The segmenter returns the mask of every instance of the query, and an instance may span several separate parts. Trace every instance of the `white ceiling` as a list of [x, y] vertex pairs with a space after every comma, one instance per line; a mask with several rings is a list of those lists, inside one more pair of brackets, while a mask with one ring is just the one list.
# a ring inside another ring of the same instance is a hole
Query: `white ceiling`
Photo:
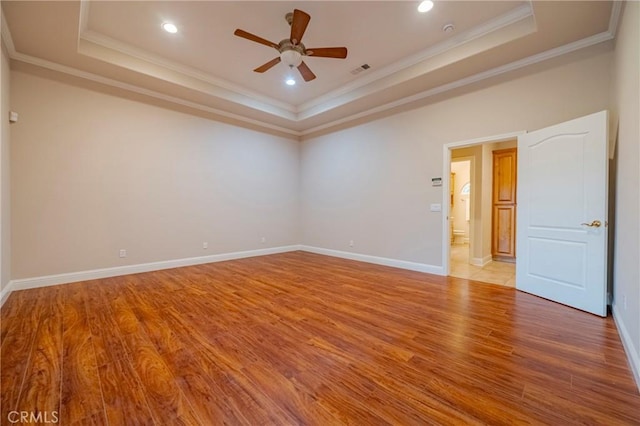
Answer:
[[[436, 1], [433, 10], [425, 15], [417, 12], [418, 1], [193, 1], [99, 1], [43, 2], [3, 1], [3, 39], [13, 60], [29, 63], [134, 91], [262, 128], [299, 136], [325, 129], [480, 79], [613, 38], [620, 8], [612, 2]], [[304, 60], [318, 77], [306, 83], [282, 63], [263, 74], [252, 72], [254, 68], [278, 56], [277, 50], [233, 35], [234, 29], [239, 28], [277, 43], [288, 36], [290, 29], [283, 16], [296, 7], [312, 15], [303, 41], [307, 47], [347, 46], [349, 53], [346, 60], [308, 57]], [[175, 23], [180, 31], [172, 35], [161, 30], [161, 23], [167, 21]], [[355, 75], [350, 72], [366, 62], [371, 68]], [[285, 86], [284, 79], [292, 74], [298, 82], [295, 86]], [[455, 31], [446, 34], [442, 29], [448, 22], [455, 25]]]

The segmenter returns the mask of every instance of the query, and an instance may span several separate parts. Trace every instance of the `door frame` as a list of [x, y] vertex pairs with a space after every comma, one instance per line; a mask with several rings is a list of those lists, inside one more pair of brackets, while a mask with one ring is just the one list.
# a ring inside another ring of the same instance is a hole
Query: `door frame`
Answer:
[[[527, 133], [526, 129], [513, 132], [455, 142], [447, 143], [443, 145], [442, 201], [442, 269], [444, 277], [450, 275], [450, 236], [449, 232], [450, 200], [450, 174], [451, 152], [454, 149], [470, 147], [487, 143], [500, 142], [516, 139], [519, 136]], [[516, 207], [516, 216], [517, 214], [517, 205]]]

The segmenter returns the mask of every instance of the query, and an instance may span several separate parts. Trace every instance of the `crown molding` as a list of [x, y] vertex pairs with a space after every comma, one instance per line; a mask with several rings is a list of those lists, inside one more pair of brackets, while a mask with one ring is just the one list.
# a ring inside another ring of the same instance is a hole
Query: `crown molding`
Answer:
[[7, 23], [5, 17], [4, 13], [0, 12], [0, 33], [2, 42], [5, 46], [10, 57], [16, 53], [16, 49]]
[[615, 0], [613, 2], [612, 9], [609, 22], [608, 31], [614, 39], [616, 35], [623, 7], [624, 1]]
[[78, 34], [79, 36], [86, 31], [88, 27], [88, 23], [90, 8], [90, 0], [80, 0], [79, 20], [78, 25]]
[[[293, 128], [278, 126], [265, 121], [257, 120], [223, 110], [140, 87], [60, 64], [21, 53], [16, 51], [10, 31], [3, 14], [0, 14], [2, 42], [6, 47], [11, 59], [103, 84], [216, 115], [262, 128], [294, 136], [302, 139], [306, 136], [333, 128], [375, 114], [389, 110], [486, 79], [531, 65], [600, 43], [614, 39], [622, 12], [623, 2], [614, 0], [607, 31], [489, 70], [449, 83], [391, 102], [354, 114], [313, 127], [299, 131]], [[519, 14], [514, 12], [510, 19], [503, 17], [502, 27], [514, 23]], [[288, 119], [294, 124], [303, 120], [298, 113], [284, 118]], [[81, 16], [86, 14], [86, 8], [87, 0], [81, 0]], [[81, 27], [86, 20], [86, 16], [81, 20]], [[427, 55], [426, 51], [421, 54]], [[520, 14], [524, 13], [522, 8]]]
[[[325, 130], [378, 113], [387, 111], [404, 105], [455, 89], [556, 57], [584, 48], [610, 40], [614, 38], [611, 32], [607, 31], [544, 52], [443, 85], [391, 102], [314, 127], [300, 131], [271, 124], [266, 122], [248, 118], [243, 116], [171, 96], [130, 84], [122, 82], [24, 54], [8, 49], [11, 59], [27, 63], [74, 76], [114, 87], [130, 91], [221, 116], [299, 137], [301, 137]], [[3, 26], [2, 36], [5, 40], [5, 31]]]
[[[225, 80], [217, 78], [205, 72], [170, 61], [163, 58], [101, 34], [90, 30], [86, 31], [79, 35], [78, 52], [92, 57], [101, 56], [89, 51], [82, 42], [86, 41], [113, 51], [119, 52], [129, 57], [194, 78], [211, 86], [209, 93], [227, 100], [238, 103], [276, 115], [290, 119], [295, 118], [296, 108], [291, 105], [249, 90]], [[114, 63], [112, 56], [107, 61]], [[98, 59], [106, 60], [104, 58], [98, 57]], [[224, 89], [224, 91], [219, 90], [218, 88]]]
[[506, 27], [502, 27], [484, 35], [486, 37], [475, 37], [467, 39], [464, 43], [456, 43], [455, 46], [439, 52], [433, 52], [433, 56], [389, 75], [366, 86], [356, 89], [337, 98], [298, 114], [300, 120], [306, 119], [365, 97], [374, 95], [381, 90], [387, 89], [421, 77], [446, 66], [475, 55], [479, 55], [483, 52], [501, 45], [505, 43], [532, 33], [536, 31], [535, 19], [531, 17], [526, 17]]
[[436, 87], [396, 101], [390, 102], [362, 112], [355, 114], [318, 126], [302, 131], [302, 136], [304, 136], [318, 132], [375, 114], [395, 108], [474, 83], [531, 65], [600, 43], [613, 39], [614, 37], [609, 30], [559, 47], [498, 67], [446, 84]]
[[[301, 104], [298, 108], [299, 115], [306, 115], [305, 119], [313, 115], [309, 115], [312, 109], [341, 96], [387, 77], [401, 71], [424, 62], [438, 55], [456, 48], [525, 19], [533, 15], [533, 9], [530, 1], [528, 3], [492, 20], [470, 29], [436, 45], [366, 75], [356, 80], [313, 100]], [[386, 89], [389, 85], [372, 88], [368, 92]]]
[[210, 76], [196, 70], [188, 70], [184, 67], [180, 67], [175, 64], [163, 64], [158, 60], [140, 52], [134, 55], [117, 48], [104, 40], [96, 42], [99, 36], [91, 39], [83, 37], [79, 39], [78, 53], [132, 71], [148, 76], [154, 77], [172, 84], [210, 96], [240, 105], [278, 117], [294, 121], [298, 118], [289, 105], [283, 104], [286, 108], [276, 105], [261, 95], [252, 95], [246, 90], [244, 94], [211, 82]]
[[[173, 83], [251, 108], [290, 120], [295, 120], [297, 111], [295, 106], [247, 89], [241, 86], [194, 68], [175, 62], [94, 31], [88, 29], [88, 21], [90, 13], [90, 0], [81, 0], [80, 5], [78, 40], [77, 49], [78, 53], [131, 69], [131, 58], [141, 61], [137, 64], [135, 71], [153, 75], [162, 73], [162, 70], [170, 70], [178, 74], [177, 79], [172, 76], [163, 76], [163, 78]], [[92, 49], [91, 44], [99, 46], [105, 49]], [[196, 82], [189, 82], [184, 76], [197, 80]], [[112, 54], [115, 52], [119, 52], [122, 56]], [[200, 84], [205, 82], [205, 88]], [[114, 56], [118, 56], [117, 60]]]
[[[407, 73], [394, 79], [387, 78], [399, 72], [428, 61], [433, 58], [533, 16], [533, 9], [530, 2], [516, 8], [509, 12], [462, 33], [450, 39], [401, 60], [321, 96], [297, 106], [280, 101], [246, 89], [241, 86], [213, 76], [208, 73], [169, 60], [88, 29], [88, 19], [90, 11], [90, 1], [82, 0], [80, 6], [78, 44], [78, 53], [131, 69], [134, 67], [137, 72], [154, 75], [162, 75], [163, 79], [210, 95], [289, 120], [298, 122], [312, 117], [360, 98], [383, 90], [414, 77], [413, 73]], [[90, 44], [102, 47], [108, 50], [92, 49]], [[174, 75], [167, 75], [166, 70], [174, 71]], [[132, 59], [140, 61], [133, 66]], [[117, 52], [123, 56], [118, 57], [113, 52]], [[198, 81], [189, 81], [190, 77]]]
[[210, 113], [256, 126], [295, 136], [301, 136], [301, 133], [292, 129], [279, 126], [263, 121], [248, 118], [244, 116], [183, 99], [116, 80], [56, 63], [47, 60], [16, 52], [10, 55], [11, 59], [77, 77], [113, 87], [129, 91], [198, 110]]

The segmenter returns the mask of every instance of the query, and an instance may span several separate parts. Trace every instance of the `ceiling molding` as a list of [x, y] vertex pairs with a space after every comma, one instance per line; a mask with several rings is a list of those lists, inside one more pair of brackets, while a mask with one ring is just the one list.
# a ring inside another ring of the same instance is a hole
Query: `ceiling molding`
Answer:
[[112, 79], [88, 72], [17, 52], [14, 52], [10, 54], [11, 59], [26, 63], [91, 81], [113, 87], [125, 90], [191, 108], [210, 113], [256, 126], [288, 134], [299, 137], [301, 133], [291, 129], [274, 125], [263, 121], [247, 118], [247, 117], [197, 103], [189, 101], [183, 99]]
[[615, 38], [617, 31], [622, 10], [624, 2], [617, 0], [613, 2], [612, 9], [609, 22], [608, 31], [611, 35]]
[[[372, 115], [387, 111], [452, 90], [553, 58], [615, 38], [616, 33], [623, 7], [623, 2], [613, 1], [612, 8], [607, 31], [513, 62], [417, 93], [414, 95], [393, 101], [310, 128], [297, 130], [295, 124], [306, 118], [300, 111], [296, 114], [289, 108], [281, 115], [268, 111], [262, 111], [285, 118], [291, 122], [291, 126], [274, 125], [265, 120], [250, 118], [242, 115], [145, 88], [25, 54], [16, 51], [12, 36], [4, 14], [0, 14], [2, 42], [6, 47], [10, 58], [15, 60], [139, 94], [230, 119], [239, 122], [243, 122], [251, 126], [282, 133], [301, 139], [308, 135], [329, 130]], [[494, 31], [526, 19], [524, 6], [518, 13], [514, 12], [510, 17], [503, 16], [501, 22], [494, 22]], [[88, 1], [82, 0], [80, 6], [79, 30], [86, 24]], [[367, 77], [365, 82], [345, 86], [342, 90], [351, 91], [382, 78], [374, 75]], [[467, 39], [456, 41], [460, 45], [481, 38], [479, 29], [475, 34], [464, 33]], [[438, 54], [435, 46], [420, 53], [422, 61]], [[196, 73], [196, 75], [185, 75], [204, 84], [211, 84]], [[418, 54], [401, 62], [406, 65], [419, 58]], [[333, 92], [329, 92], [326, 99], [336, 96]], [[161, 64], [156, 66], [167, 69], [167, 65]], [[150, 62], [145, 57], [137, 60]], [[86, 39], [86, 43], [95, 42]], [[173, 72], [182, 73], [181, 69]], [[393, 66], [400, 67], [400, 63]]]
[[[96, 57], [96, 54], [83, 49], [83, 40], [140, 60], [192, 77], [209, 84], [214, 88], [219, 87], [224, 89], [230, 92], [234, 92], [248, 98], [254, 99], [262, 103], [270, 105], [273, 107], [293, 113], [297, 112], [294, 106], [246, 89], [238, 85], [216, 77], [194, 68], [185, 66], [150, 53], [91, 30], [86, 30], [79, 35], [78, 52], [88, 56]], [[227, 96], [229, 101], [238, 102], [238, 97]], [[113, 56], [107, 60], [113, 63]], [[250, 107], [260, 109], [252, 105], [245, 105]], [[104, 58], [98, 56], [98, 59], [105, 60]], [[223, 97], [224, 93], [217, 96]]]
[[513, 22], [508, 26], [503, 26], [484, 36], [501, 34], [501, 37], [474, 37], [463, 43], [458, 43], [453, 47], [449, 48], [411, 66], [390, 74], [382, 79], [372, 83], [369, 87], [365, 86], [345, 94], [341, 98], [337, 98], [298, 114], [300, 120], [306, 119], [365, 97], [406, 82], [414, 78], [418, 78], [433, 71], [469, 57], [480, 54], [485, 51], [526, 35], [533, 33], [536, 29], [533, 17], [526, 18]]
[[246, 90], [241, 91], [231, 87], [225, 87], [232, 83], [219, 84], [212, 82], [213, 77], [205, 73], [167, 61], [163, 63], [161, 59], [129, 46], [116, 47], [121, 43], [114, 40], [107, 41], [108, 38], [97, 34], [90, 34], [89, 37], [79, 37], [78, 53], [93, 58], [142, 74], [158, 78], [177, 85], [211, 96], [238, 104], [276, 116], [289, 120], [296, 121], [297, 116], [290, 106], [286, 104]]
[[[253, 91], [248, 90], [243, 87], [223, 79], [217, 78], [208, 73], [166, 59], [160, 56], [119, 41], [89, 29], [88, 24], [90, 9], [90, 0], [81, 0], [81, 9], [79, 17], [78, 52], [93, 57], [98, 56], [89, 49], [83, 49], [82, 41], [84, 40], [103, 47], [160, 67], [174, 71], [196, 79], [211, 85], [207, 93], [252, 108], [291, 120], [295, 120], [296, 107]], [[219, 87], [226, 90], [228, 93], [215, 89]], [[105, 60], [104, 56], [96, 59]], [[233, 96], [240, 93], [241, 97]], [[188, 87], [195, 90], [199, 90], [194, 87]], [[114, 60], [110, 58], [108, 62]]]
[[[171, 96], [73, 68], [27, 55], [19, 53], [7, 46], [11, 59], [20, 61], [110, 86], [130, 91], [173, 103], [211, 113], [261, 127], [300, 137], [315, 133], [375, 114], [382, 112], [477, 82], [581, 49], [613, 39], [614, 37], [610, 30], [557, 48], [480, 73], [443, 85], [421, 92], [412, 96], [378, 106], [325, 124], [301, 131], [291, 129], [273, 125], [264, 121], [256, 120]], [[3, 24], [2, 35], [3, 39], [11, 40], [10, 33]]]
[[6, 21], [4, 13], [0, 12], [0, 20], [1, 18], [0, 26], [1, 24], [0, 30], [0, 34], [3, 42], [10, 56], [15, 54], [16, 52], [15, 46], [10, 32], [9, 27]]
[[[262, 121], [253, 119], [237, 114], [232, 113], [216, 108], [211, 107], [133, 85], [74, 68], [21, 53], [16, 51], [12, 36], [9, 27], [6, 22], [4, 14], [0, 13], [0, 33], [2, 42], [7, 49], [10, 59], [38, 66], [47, 69], [113, 87], [121, 89], [173, 103], [179, 105], [214, 114], [227, 118], [259, 127], [272, 130], [300, 138], [301, 132]], [[80, 4], [87, 3], [84, 0]]]
[[318, 132], [375, 114], [395, 108], [442, 93], [512, 71], [588, 47], [597, 44], [613, 39], [614, 37], [609, 30], [544, 52], [501, 66], [446, 84], [430, 89], [402, 99], [384, 104], [371, 109], [302, 131], [303, 136]]
[[[241, 86], [225, 80], [215, 77], [210, 74], [191, 67], [184, 66], [176, 62], [167, 60], [157, 55], [150, 54], [146, 51], [142, 50], [95, 32], [88, 30], [79, 36], [79, 38], [123, 53], [132, 57], [178, 72], [205, 82], [213, 86], [216, 86], [273, 107], [277, 109], [292, 113], [297, 112], [296, 108], [289, 104], [247, 89]], [[279, 113], [277, 115], [290, 119], [295, 115]], [[238, 102], [237, 97], [231, 97], [227, 100]], [[272, 113], [272, 109], [257, 108]], [[255, 108], [252, 104], [247, 106]]]
[[90, 9], [90, 0], [80, 0], [80, 9], [78, 27], [78, 34], [80, 35], [84, 33], [87, 29], [89, 13]]
[[[458, 47], [527, 18], [533, 16], [533, 10], [530, 2], [501, 16], [440, 43], [373, 72], [324, 95], [300, 105], [297, 110], [301, 115], [312, 116], [308, 113], [313, 108], [340, 96], [348, 93], [418, 64], [422, 63], [440, 54]], [[390, 87], [387, 85], [376, 88], [380, 90]]]
[[[207, 94], [292, 121], [299, 122], [378, 91], [384, 90], [416, 76], [416, 73], [406, 73], [403, 77], [397, 73], [420, 64], [425, 64], [434, 57], [461, 47], [511, 25], [533, 17], [533, 9], [530, 2], [527, 3], [441, 43], [419, 52], [308, 102], [295, 106], [248, 90], [238, 85], [211, 75], [203, 71], [188, 67], [114, 39], [89, 29], [88, 24], [90, 9], [90, 1], [82, 0], [79, 18], [78, 53], [118, 65], [124, 67], [132, 67], [132, 58], [142, 61], [135, 66], [135, 71], [156, 76], [163, 74], [162, 78], [179, 85], [184, 85], [189, 89], [203, 91]], [[163, 68], [195, 79], [199, 82], [192, 82], [177, 75], [171, 76], [161, 72]], [[87, 42], [100, 46], [109, 50], [93, 49]], [[124, 56], [119, 56], [114, 52], [118, 52]], [[206, 83], [207, 87], [202, 87], [202, 83]], [[418, 75], [423, 71], [417, 70]]]

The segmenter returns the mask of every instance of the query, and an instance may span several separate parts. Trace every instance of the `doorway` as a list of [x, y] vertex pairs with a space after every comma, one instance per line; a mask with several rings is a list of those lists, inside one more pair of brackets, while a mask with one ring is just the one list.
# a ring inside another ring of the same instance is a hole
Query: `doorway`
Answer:
[[[601, 316], [607, 316], [607, 298], [608, 182], [609, 147], [608, 113], [606, 110], [529, 132], [522, 132], [455, 143], [445, 144], [443, 152], [444, 171], [450, 169], [452, 152], [458, 148], [471, 147], [485, 151], [488, 144], [516, 139], [517, 155], [517, 189], [518, 209], [516, 245], [516, 289]], [[449, 276], [451, 246], [449, 231], [450, 175], [446, 172], [443, 177], [443, 271]], [[484, 229], [485, 225], [474, 224], [478, 217], [476, 207], [472, 216], [472, 230]], [[472, 248], [476, 245], [472, 231]], [[483, 202], [491, 197], [481, 197]], [[476, 275], [470, 279], [481, 279]]]
[[511, 287], [515, 287], [515, 262], [505, 262], [495, 256], [493, 217], [494, 213], [493, 192], [494, 172], [493, 163], [494, 151], [515, 148], [517, 144], [517, 134], [513, 134], [458, 144], [447, 149], [449, 169], [449, 184], [446, 189], [448, 210], [445, 216], [449, 237], [445, 243], [448, 275], [461, 278]]

